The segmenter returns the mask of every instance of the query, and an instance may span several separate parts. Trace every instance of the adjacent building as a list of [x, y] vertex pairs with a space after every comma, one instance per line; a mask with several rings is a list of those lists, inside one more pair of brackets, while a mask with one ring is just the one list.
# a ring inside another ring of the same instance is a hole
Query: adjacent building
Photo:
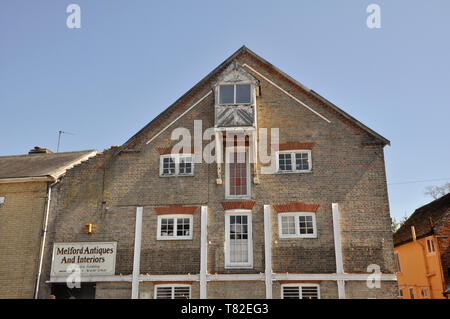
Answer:
[[76, 152], [54, 153], [47, 149], [36, 147], [26, 155], [8, 156], [0, 156], [0, 291], [0, 298], [33, 298], [36, 292], [36, 288], [40, 267], [42, 244], [45, 234], [45, 224], [52, 188], [65, 173], [69, 169], [95, 155], [97, 152], [92, 150]]
[[405, 299], [448, 299], [450, 294], [450, 238], [450, 193], [430, 203], [417, 209], [394, 235], [395, 255], [399, 292], [399, 297]]
[[397, 289], [383, 150], [390, 142], [318, 94], [299, 83], [247, 48], [243, 46], [163, 112], [121, 146], [111, 148], [70, 170], [54, 188], [55, 194], [52, 202], [39, 297], [130, 298], [395, 298]]

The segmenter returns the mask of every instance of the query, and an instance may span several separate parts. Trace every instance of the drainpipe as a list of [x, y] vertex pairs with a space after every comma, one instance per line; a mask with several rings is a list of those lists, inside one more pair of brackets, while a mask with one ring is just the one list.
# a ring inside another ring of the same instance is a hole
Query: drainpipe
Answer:
[[39, 288], [40, 284], [40, 280], [42, 271], [43, 259], [44, 254], [46, 237], [48, 229], [48, 220], [50, 207], [51, 197], [52, 187], [59, 182], [58, 181], [57, 179], [53, 184], [48, 183], [47, 186], [46, 211], [45, 212], [43, 226], [44, 226], [42, 234], [41, 245], [40, 250], [39, 265], [36, 284], [35, 291], [34, 299], [38, 299]]

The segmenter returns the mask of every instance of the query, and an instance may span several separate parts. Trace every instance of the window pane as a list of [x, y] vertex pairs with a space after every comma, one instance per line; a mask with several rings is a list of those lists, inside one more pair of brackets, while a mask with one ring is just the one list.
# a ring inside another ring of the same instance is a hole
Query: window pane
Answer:
[[190, 236], [190, 219], [188, 218], [178, 218], [177, 221], [177, 236]]
[[318, 287], [312, 286], [302, 286], [302, 299], [318, 299]]
[[295, 287], [283, 287], [283, 299], [299, 299], [300, 297], [299, 291], [299, 287], [297, 286]]
[[230, 262], [235, 263], [241, 263], [249, 261], [248, 254], [248, 216], [241, 216], [230, 216]]
[[190, 297], [190, 291], [189, 287], [174, 287], [174, 299], [189, 299]]
[[296, 170], [309, 170], [309, 164], [308, 153], [297, 153], [295, 154], [296, 160]]
[[172, 299], [172, 287], [157, 287], [156, 295], [156, 299]]
[[170, 175], [175, 174], [175, 163], [174, 158], [169, 157], [165, 157], [164, 159], [163, 157], [163, 174], [166, 175]]
[[182, 157], [180, 158], [179, 169], [179, 173], [182, 174], [192, 174], [192, 157]]
[[229, 194], [232, 196], [247, 195], [247, 173], [246, 152], [234, 152], [229, 154], [228, 160], [229, 176]]
[[219, 103], [222, 104], [234, 104], [234, 85], [220, 85], [219, 88]]
[[312, 216], [300, 216], [298, 217], [299, 223], [299, 228], [300, 234], [313, 234], [314, 232], [314, 228]]
[[174, 236], [174, 219], [167, 219], [163, 218], [165, 219], [161, 219], [161, 236]]
[[292, 171], [291, 154], [279, 154], [279, 170], [282, 171]]
[[282, 217], [281, 218], [281, 229], [282, 235], [295, 235], [295, 217], [293, 216], [284, 216]]
[[251, 86], [249, 85], [236, 85], [236, 101], [237, 105], [239, 103], [249, 104], [251, 101], [251, 93], [250, 95], [251, 89], [250, 91]]

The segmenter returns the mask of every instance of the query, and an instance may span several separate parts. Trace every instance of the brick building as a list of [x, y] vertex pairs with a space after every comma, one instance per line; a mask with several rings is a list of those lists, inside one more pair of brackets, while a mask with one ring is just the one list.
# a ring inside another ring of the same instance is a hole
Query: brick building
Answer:
[[39, 269], [42, 243], [44, 233], [47, 208], [47, 204], [51, 197], [51, 186], [69, 169], [96, 154], [93, 150], [89, 151], [53, 153], [47, 149], [36, 147], [26, 155], [6, 156], [0, 157], [0, 286], [0, 298], [34, 298]]
[[397, 273], [400, 298], [407, 299], [442, 299], [449, 298], [450, 292], [450, 193], [417, 209], [399, 229], [394, 235], [395, 255], [396, 269]]
[[[56, 195], [51, 207], [49, 238], [46, 244], [44, 266], [45, 280], [41, 281], [40, 298], [46, 298], [53, 293], [59, 298], [69, 295], [100, 298], [162, 298], [166, 297], [217, 298], [393, 298], [397, 292], [383, 150], [388, 141], [316, 93], [296, 81], [245, 47], [242, 47], [124, 144], [110, 149], [69, 171], [55, 189]], [[64, 269], [76, 257], [87, 261], [79, 265], [81, 289], [68, 289], [65, 284], [71, 272]], [[379, 270], [379, 284], [374, 288], [366, 283], [370, 271]], [[102, 257], [98, 251], [108, 251], [109, 262]], [[261, 156], [266, 148], [271, 148], [264, 160]], [[177, 149], [181, 140], [185, 142], [183, 151]], [[192, 139], [179, 138], [189, 132]], [[201, 154], [212, 154], [214, 161]]]

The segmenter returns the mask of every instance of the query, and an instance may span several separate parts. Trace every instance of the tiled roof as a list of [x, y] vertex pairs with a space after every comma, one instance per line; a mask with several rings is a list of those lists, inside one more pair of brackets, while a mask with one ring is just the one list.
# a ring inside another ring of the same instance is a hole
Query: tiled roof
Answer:
[[48, 177], [57, 178], [67, 170], [81, 161], [98, 153], [94, 150], [87, 150], [83, 151], [71, 152], [33, 154], [10, 156], [0, 156], [0, 180], [21, 178], [44, 177]]
[[450, 202], [450, 193], [447, 194], [441, 197], [428, 204], [417, 209], [415, 211], [393, 236], [395, 246], [411, 241], [412, 241], [411, 226], [414, 226], [417, 239], [433, 234], [433, 226], [437, 224], [443, 217], [449, 214]]

